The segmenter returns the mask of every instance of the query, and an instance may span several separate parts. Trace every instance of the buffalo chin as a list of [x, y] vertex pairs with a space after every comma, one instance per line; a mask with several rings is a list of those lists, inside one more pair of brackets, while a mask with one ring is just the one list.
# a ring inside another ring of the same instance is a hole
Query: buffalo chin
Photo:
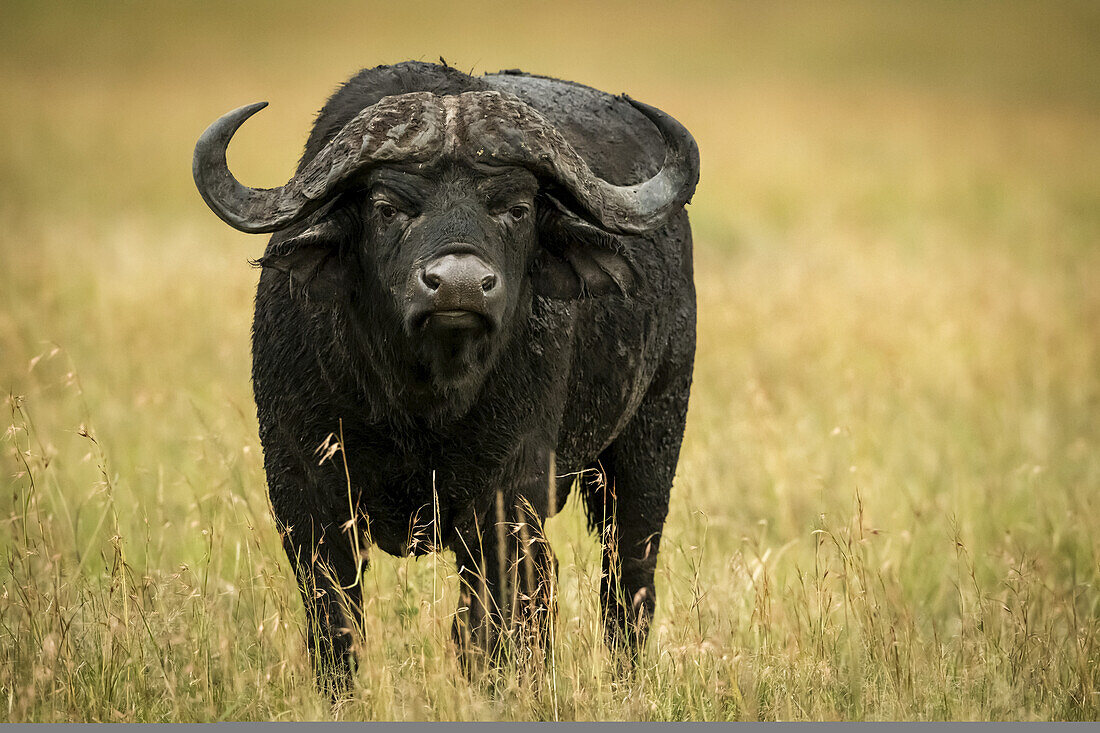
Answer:
[[429, 315], [417, 330], [415, 348], [418, 364], [416, 378], [430, 393], [430, 412], [447, 413], [464, 412], [472, 402], [492, 360], [494, 349], [491, 329], [487, 320], [478, 314], [464, 311], [448, 311]]

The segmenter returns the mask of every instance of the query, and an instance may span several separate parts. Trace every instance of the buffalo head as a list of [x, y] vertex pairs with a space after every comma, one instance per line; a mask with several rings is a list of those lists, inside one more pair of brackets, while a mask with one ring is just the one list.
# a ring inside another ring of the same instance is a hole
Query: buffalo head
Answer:
[[366, 304], [364, 328], [384, 329], [393, 348], [405, 353], [410, 372], [427, 390], [446, 391], [478, 384], [491, 367], [533, 292], [558, 299], [629, 291], [637, 275], [617, 235], [643, 233], [659, 227], [691, 198], [699, 162], [694, 140], [677, 121], [650, 106], [628, 100], [659, 129], [667, 148], [661, 172], [637, 185], [617, 186], [598, 177], [565, 139], [541, 114], [514, 96], [491, 90], [447, 96], [418, 92], [385, 97], [347, 122], [283, 187], [254, 189], [240, 184], [228, 170], [224, 153], [234, 132], [267, 103], [252, 104], [229, 113], [210, 126], [196, 144], [193, 169], [198, 189], [211, 209], [233, 227], [249, 233], [278, 232], [261, 264], [288, 273], [298, 292], [315, 299], [340, 299], [355, 291]]

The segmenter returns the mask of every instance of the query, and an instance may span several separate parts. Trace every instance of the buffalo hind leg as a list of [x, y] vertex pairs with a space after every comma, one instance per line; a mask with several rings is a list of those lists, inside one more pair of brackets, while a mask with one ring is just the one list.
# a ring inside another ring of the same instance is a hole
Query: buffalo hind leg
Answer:
[[600, 599], [607, 643], [613, 652], [625, 654], [627, 662], [632, 665], [645, 644], [656, 604], [655, 569], [686, 417], [690, 372], [689, 368], [686, 373], [665, 382], [656, 380], [631, 422], [582, 477], [581, 486], [591, 527], [599, 535], [603, 548]]

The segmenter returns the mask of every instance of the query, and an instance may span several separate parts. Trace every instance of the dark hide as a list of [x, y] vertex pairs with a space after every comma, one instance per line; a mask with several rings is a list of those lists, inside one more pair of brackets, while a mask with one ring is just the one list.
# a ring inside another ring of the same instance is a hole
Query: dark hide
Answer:
[[[338, 582], [354, 605], [361, 603], [359, 551], [370, 542], [393, 554], [424, 553], [436, 545], [454, 550], [465, 587], [454, 633], [465, 660], [476, 650], [497, 651], [500, 625], [546, 619], [556, 561], [545, 542], [533, 542], [518, 574], [509, 575], [521, 540], [498, 519], [529, 524], [519, 531], [537, 537], [539, 522], [562, 506], [575, 478], [592, 527], [605, 544], [601, 596], [609, 644], [633, 653], [643, 644], [655, 603], [654, 570], [685, 421], [694, 354], [696, 314], [688, 218], [681, 208], [663, 227], [639, 236], [611, 235], [578, 218], [552, 182], [538, 181], [529, 218], [530, 236], [509, 234], [485, 257], [509, 288], [498, 331], [469, 345], [472, 367], [449, 375], [433, 367], [395, 295], [404, 286], [389, 275], [385, 258], [405, 256], [385, 243], [385, 226], [368, 209], [361, 191], [347, 191], [299, 224], [274, 234], [262, 259], [253, 333], [253, 380], [271, 502], [300, 579], [311, 623], [310, 646], [318, 663], [334, 663], [342, 676], [349, 672], [350, 624], [336, 604]], [[660, 134], [637, 110], [621, 99], [578, 84], [506, 71], [477, 79], [442, 65], [406, 63], [362, 71], [341, 87], [322, 109], [306, 146], [302, 167], [356, 114], [385, 96], [425, 90], [446, 96], [485, 89], [514, 93], [549, 120], [603, 180], [628, 185], [656, 174], [665, 154]], [[433, 235], [440, 241], [495, 236], [472, 214], [464, 221], [465, 190], [483, 180], [461, 166], [428, 170], [429, 206], [452, 207], [452, 225], [470, 230]], [[509, 599], [517, 592], [533, 599], [515, 614]], [[343, 454], [323, 451], [342, 439]], [[351, 545], [353, 523], [362, 547]]]

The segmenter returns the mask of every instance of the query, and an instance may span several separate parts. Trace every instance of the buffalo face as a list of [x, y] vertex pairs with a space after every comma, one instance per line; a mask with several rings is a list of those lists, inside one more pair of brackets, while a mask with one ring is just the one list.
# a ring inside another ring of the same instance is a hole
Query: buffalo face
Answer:
[[426, 369], [437, 387], [453, 386], [482, 377], [511, 333], [521, 295], [527, 288], [526, 273], [537, 242], [535, 222], [537, 182], [531, 172], [515, 167], [483, 174], [454, 164], [437, 173], [423, 174], [382, 167], [371, 173], [362, 204], [364, 258], [389, 298], [420, 369]]

